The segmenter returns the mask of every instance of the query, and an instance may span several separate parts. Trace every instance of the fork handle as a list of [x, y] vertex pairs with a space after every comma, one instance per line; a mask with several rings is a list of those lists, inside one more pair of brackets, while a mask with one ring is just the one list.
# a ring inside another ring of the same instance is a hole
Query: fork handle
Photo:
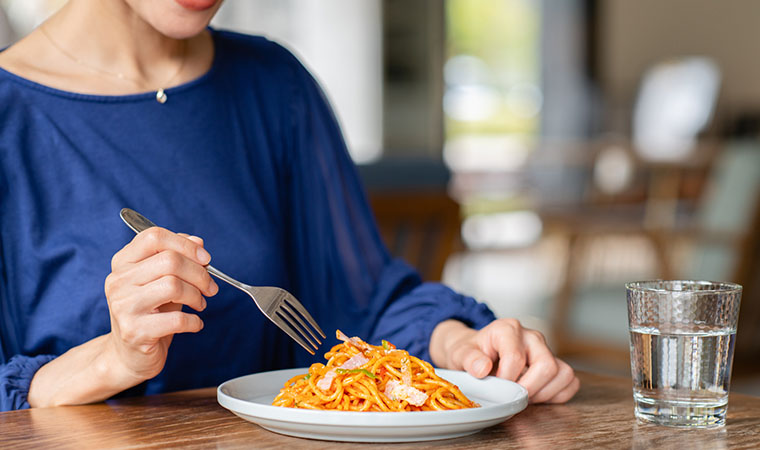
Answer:
[[[139, 233], [151, 227], [157, 227], [157, 225], [139, 213], [129, 208], [124, 208], [120, 211], [120, 215], [125, 224], [136, 233]], [[209, 264], [204, 267], [210, 274], [244, 291], [251, 287], [227, 275]]]

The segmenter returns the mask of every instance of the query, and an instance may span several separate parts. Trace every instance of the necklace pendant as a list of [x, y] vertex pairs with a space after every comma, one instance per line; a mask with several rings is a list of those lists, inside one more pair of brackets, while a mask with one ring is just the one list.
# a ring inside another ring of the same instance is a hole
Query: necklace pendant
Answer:
[[156, 93], [156, 99], [160, 104], [164, 104], [167, 100], [168, 98], [163, 88], [160, 88]]

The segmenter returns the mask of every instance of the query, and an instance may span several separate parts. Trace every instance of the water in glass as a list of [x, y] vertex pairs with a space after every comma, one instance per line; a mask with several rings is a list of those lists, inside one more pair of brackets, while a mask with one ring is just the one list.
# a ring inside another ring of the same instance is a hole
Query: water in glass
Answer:
[[634, 396], [637, 417], [647, 421], [684, 426], [719, 426], [725, 424], [732, 359], [736, 333], [730, 330], [717, 330], [699, 333], [669, 332], [650, 328], [633, 328], [631, 332], [631, 356]]

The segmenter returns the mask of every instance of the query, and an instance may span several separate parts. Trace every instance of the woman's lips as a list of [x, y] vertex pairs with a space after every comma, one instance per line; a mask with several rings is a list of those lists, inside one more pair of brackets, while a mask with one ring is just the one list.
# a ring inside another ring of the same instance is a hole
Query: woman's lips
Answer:
[[175, 0], [179, 5], [187, 9], [197, 11], [201, 11], [206, 10], [212, 7], [216, 4], [218, 0]]

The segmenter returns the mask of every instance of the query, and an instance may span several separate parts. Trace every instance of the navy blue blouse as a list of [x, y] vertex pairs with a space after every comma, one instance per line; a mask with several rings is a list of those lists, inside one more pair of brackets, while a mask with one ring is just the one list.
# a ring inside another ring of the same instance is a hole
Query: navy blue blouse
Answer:
[[[428, 360], [428, 342], [435, 324], [453, 317], [479, 329], [494, 318], [488, 308], [437, 283], [422, 283], [415, 271], [401, 261], [392, 259], [384, 248], [335, 119], [317, 83], [289, 52], [265, 39], [214, 30], [215, 56], [211, 71], [192, 82], [167, 90], [168, 103], [159, 105], [153, 93], [119, 96], [102, 96], [71, 93], [40, 85], [0, 69], [0, 410], [25, 408], [30, 381], [37, 369], [65, 351], [111, 330], [103, 286], [112, 255], [132, 239], [134, 234], [118, 219], [121, 207], [132, 207], [166, 228], [203, 237], [214, 264], [232, 276], [251, 284], [280, 286], [296, 294], [329, 336], [324, 350], [335, 343], [335, 329], [378, 343], [382, 337]], [[200, 314], [206, 325], [200, 333], [176, 335], [162, 373], [130, 391], [136, 395], [215, 385], [227, 379], [249, 373], [306, 365], [323, 358], [311, 356], [267, 320], [246, 295], [220, 282], [220, 291]]]

